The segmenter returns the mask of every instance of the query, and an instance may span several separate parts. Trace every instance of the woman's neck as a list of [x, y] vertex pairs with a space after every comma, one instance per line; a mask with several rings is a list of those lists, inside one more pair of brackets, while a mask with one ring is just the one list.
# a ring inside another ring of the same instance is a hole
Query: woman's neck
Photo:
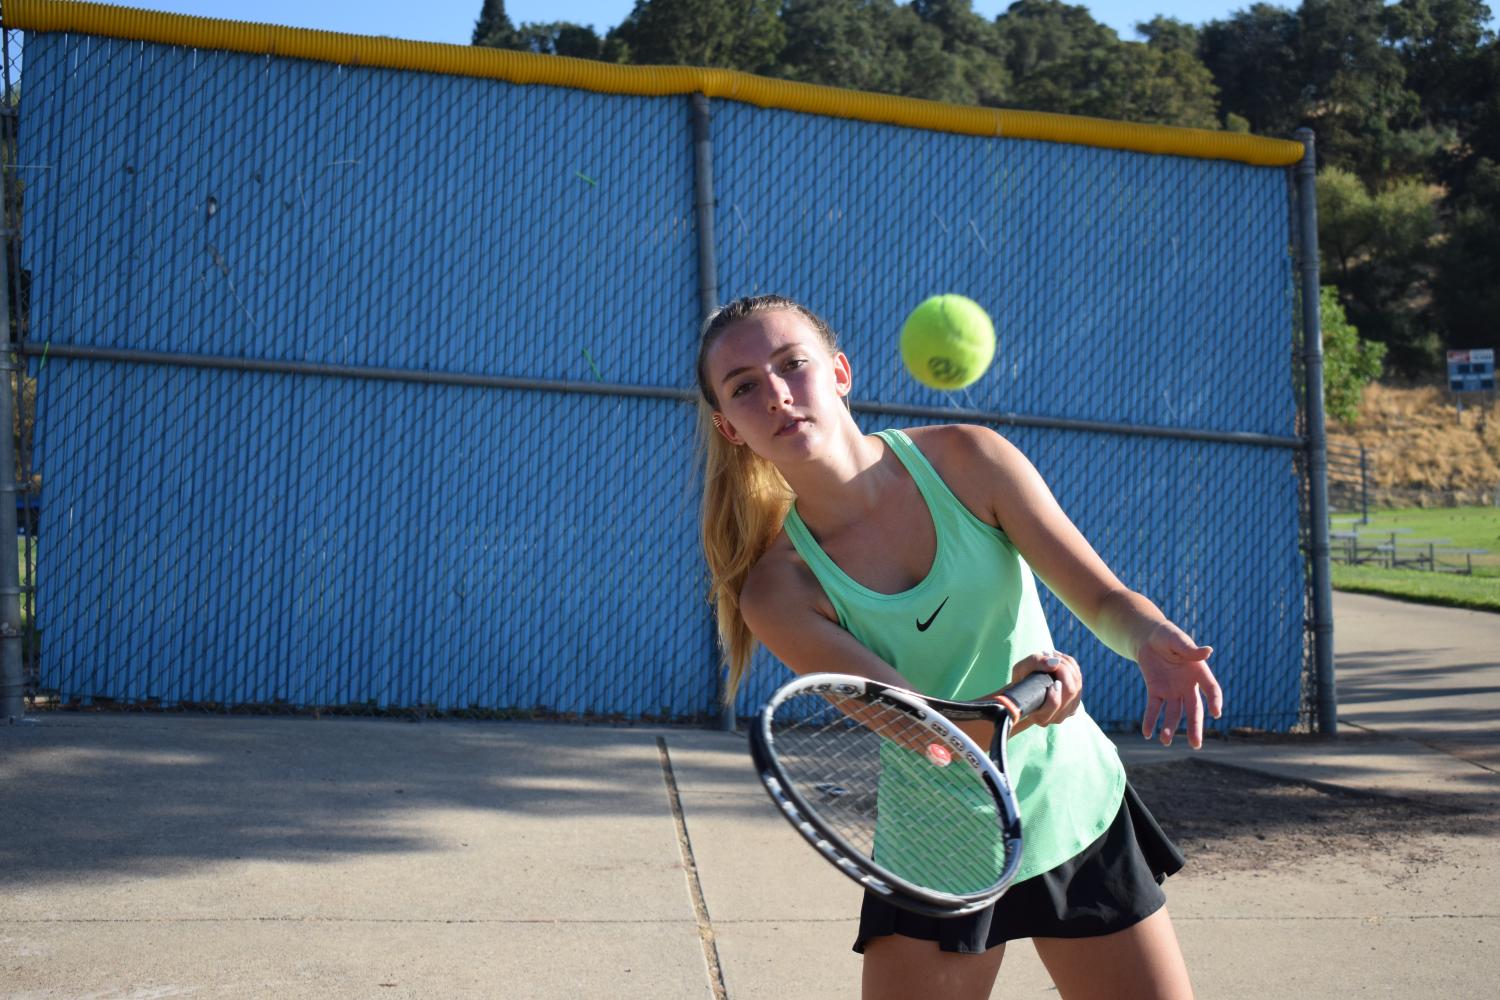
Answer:
[[880, 504], [895, 476], [902, 471], [893, 453], [879, 438], [864, 435], [851, 423], [850, 439], [829, 456], [780, 470], [795, 495], [799, 515], [816, 536], [824, 537], [864, 518]]

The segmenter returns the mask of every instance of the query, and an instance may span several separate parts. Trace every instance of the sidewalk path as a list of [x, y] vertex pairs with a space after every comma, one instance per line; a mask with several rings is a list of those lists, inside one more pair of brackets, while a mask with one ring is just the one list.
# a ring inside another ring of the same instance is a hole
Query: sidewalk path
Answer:
[[[816, 857], [770, 808], [736, 734], [670, 728], [55, 713], [0, 730], [0, 991], [4, 1000], [158, 1000], [164, 998], [613, 1000], [814, 1000], [856, 996], [860, 962], [850, 951], [859, 891]], [[1260, 871], [1185, 872], [1169, 882], [1172, 911], [1203, 1000], [1298, 996], [1490, 996], [1500, 975], [1500, 858], [1494, 822], [1427, 833], [1403, 827], [1361, 853], [1268, 858]], [[1495, 636], [1500, 619], [1337, 594], [1343, 738], [1213, 741], [1201, 759], [1299, 781], [1434, 802], [1500, 818], [1493, 753], [1500, 698]], [[1030, 947], [1011, 947], [997, 997], [1056, 998]], [[1121, 741], [1129, 767], [1181, 759], [1186, 749]]]
[[1492, 772], [1500, 772], [1500, 614], [1407, 604], [1360, 594], [1338, 594], [1336, 601], [1336, 636], [1340, 722], [1355, 729], [1405, 738], [1463, 759]]

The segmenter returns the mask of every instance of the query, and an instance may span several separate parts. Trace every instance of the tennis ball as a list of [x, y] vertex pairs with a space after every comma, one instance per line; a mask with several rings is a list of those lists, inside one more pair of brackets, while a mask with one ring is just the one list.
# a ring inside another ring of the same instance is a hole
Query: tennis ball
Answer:
[[902, 328], [900, 339], [901, 356], [912, 376], [925, 385], [942, 390], [957, 390], [970, 385], [983, 375], [993, 358], [996, 342], [993, 324], [984, 309], [971, 299], [955, 294], [932, 296], [919, 304], [908, 316]]

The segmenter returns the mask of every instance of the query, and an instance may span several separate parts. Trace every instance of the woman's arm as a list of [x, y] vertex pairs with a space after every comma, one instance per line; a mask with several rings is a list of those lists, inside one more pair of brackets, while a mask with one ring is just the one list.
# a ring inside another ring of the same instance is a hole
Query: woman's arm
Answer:
[[1068, 518], [1031, 462], [1003, 437], [982, 427], [960, 425], [934, 429], [920, 439], [944, 478], [968, 507], [1002, 529], [1046, 586], [1108, 647], [1139, 665], [1147, 687], [1147, 700], [1141, 732], [1149, 739], [1161, 719], [1160, 741], [1168, 745], [1177, 726], [1185, 717], [1191, 746], [1201, 746], [1205, 696], [1209, 713], [1218, 718], [1222, 711], [1222, 693], [1207, 662], [1211, 647], [1199, 646], [1150, 600], [1122, 584]]
[[795, 673], [834, 672], [851, 674], [909, 689], [911, 685], [900, 673], [838, 625], [824, 595], [811, 572], [786, 550], [774, 546], [750, 571], [740, 597], [740, 610], [753, 635]]

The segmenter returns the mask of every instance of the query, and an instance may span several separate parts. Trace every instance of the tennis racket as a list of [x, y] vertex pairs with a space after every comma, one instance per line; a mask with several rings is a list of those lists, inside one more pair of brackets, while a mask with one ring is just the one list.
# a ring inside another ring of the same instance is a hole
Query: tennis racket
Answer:
[[[824, 857], [849, 877], [903, 909], [938, 917], [962, 916], [989, 906], [1003, 894], [1017, 872], [1022, 844], [1021, 820], [1006, 768], [1006, 744], [1013, 726], [1041, 705], [1054, 678], [1037, 672], [1000, 692], [993, 701], [963, 702], [933, 699], [858, 676], [825, 673], [800, 676], [778, 689], [759, 714], [749, 736], [751, 754], [760, 777], [778, 810]], [[954, 723], [983, 720], [997, 726], [988, 754]]]

